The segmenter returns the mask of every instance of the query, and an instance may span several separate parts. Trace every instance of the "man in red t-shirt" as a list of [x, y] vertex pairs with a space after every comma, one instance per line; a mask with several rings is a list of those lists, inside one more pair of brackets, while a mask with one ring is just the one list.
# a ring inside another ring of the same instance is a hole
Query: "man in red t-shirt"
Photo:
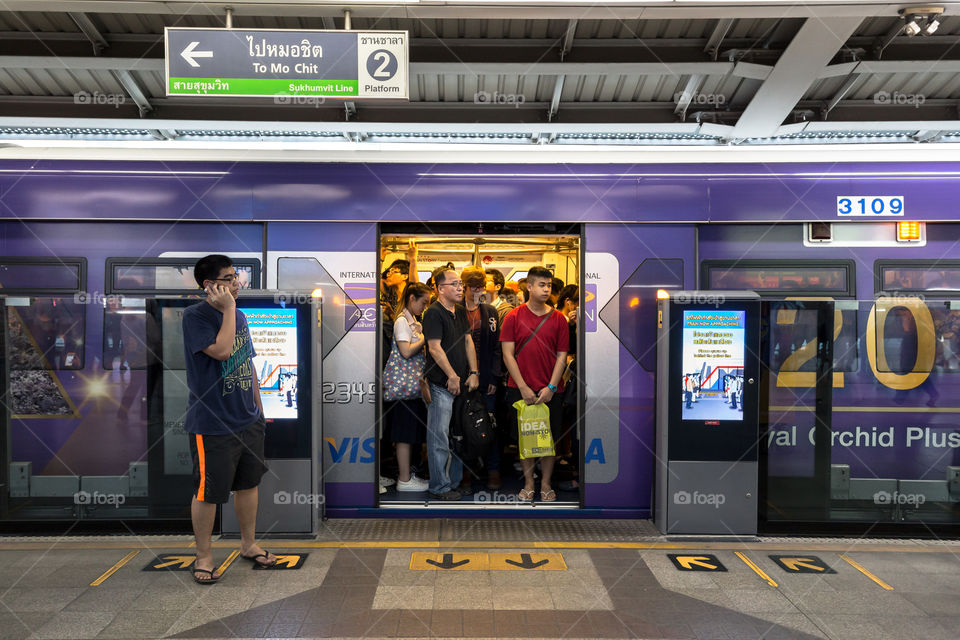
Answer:
[[[561, 405], [562, 377], [569, 345], [569, 331], [567, 322], [563, 315], [547, 304], [550, 297], [553, 274], [545, 268], [538, 266], [530, 269], [527, 275], [528, 301], [510, 312], [503, 321], [500, 337], [504, 363], [509, 373], [506, 401], [511, 408], [511, 427], [516, 433], [517, 417], [512, 405], [522, 398], [528, 405], [546, 403], [550, 411], [550, 425], [555, 443], [559, 440], [562, 426], [562, 409]], [[550, 502], [557, 499], [550, 483], [556, 457], [541, 457], [541, 500]], [[517, 496], [524, 501], [532, 501], [534, 496], [534, 470], [536, 458], [522, 459], [525, 486]]]

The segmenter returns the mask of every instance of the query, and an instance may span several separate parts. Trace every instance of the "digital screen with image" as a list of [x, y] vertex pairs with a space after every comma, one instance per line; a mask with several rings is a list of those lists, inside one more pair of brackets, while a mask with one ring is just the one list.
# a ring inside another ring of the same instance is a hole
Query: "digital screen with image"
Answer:
[[269, 419], [296, 419], [298, 415], [297, 394], [298, 369], [297, 310], [276, 308], [243, 308], [243, 312], [246, 316], [251, 338], [256, 354], [253, 363], [258, 378], [265, 417]]
[[746, 312], [741, 310], [684, 310], [682, 328], [682, 407], [681, 419], [701, 421], [743, 421], [742, 401], [745, 348], [745, 330]]

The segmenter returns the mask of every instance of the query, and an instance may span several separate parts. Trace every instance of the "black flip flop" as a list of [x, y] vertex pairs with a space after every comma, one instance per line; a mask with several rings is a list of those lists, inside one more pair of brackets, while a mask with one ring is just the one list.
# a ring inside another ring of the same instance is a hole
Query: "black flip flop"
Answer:
[[258, 562], [257, 559], [262, 557], [268, 559], [270, 552], [266, 550], [263, 551], [265, 552], [251, 556], [241, 555], [239, 557], [245, 560], [252, 562], [256, 566], [264, 568], [271, 568], [276, 565], [278, 560], [276, 560], [272, 563], [268, 564]]
[[[214, 577], [215, 570], [209, 570], [197, 568], [193, 568], [192, 571], [193, 579], [197, 584], [208, 585], [216, 583], [220, 578], [220, 576]], [[210, 579], [199, 579], [196, 574], [198, 573], [205, 573], [210, 575]]]

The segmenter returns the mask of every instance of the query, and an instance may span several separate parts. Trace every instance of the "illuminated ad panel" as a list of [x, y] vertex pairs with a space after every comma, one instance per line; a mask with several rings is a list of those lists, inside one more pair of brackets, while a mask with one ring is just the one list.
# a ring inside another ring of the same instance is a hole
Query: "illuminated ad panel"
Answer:
[[242, 310], [247, 318], [251, 339], [255, 349], [254, 368], [257, 373], [264, 412], [266, 419], [296, 419], [298, 415], [297, 398], [298, 365], [297, 324], [297, 309], [251, 308]]
[[683, 406], [681, 419], [714, 423], [718, 421], [743, 421], [742, 401], [745, 348], [745, 328], [746, 312], [742, 310], [715, 310], [683, 310], [682, 338], [683, 344], [682, 396]]

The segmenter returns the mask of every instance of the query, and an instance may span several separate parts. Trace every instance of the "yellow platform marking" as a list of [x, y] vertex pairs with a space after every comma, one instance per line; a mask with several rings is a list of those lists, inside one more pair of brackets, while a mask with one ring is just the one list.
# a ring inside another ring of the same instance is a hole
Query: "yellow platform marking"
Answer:
[[488, 553], [466, 553], [448, 552], [444, 553], [426, 552], [413, 552], [411, 555], [410, 570], [470, 571], [487, 570], [489, 566]]
[[240, 551], [235, 549], [217, 569], [213, 572], [222, 576], [230, 566], [240, 554]]
[[[746, 542], [588, 542], [552, 541], [532, 542], [528, 540], [502, 541], [444, 541], [432, 540], [410, 541], [333, 541], [271, 540], [271, 548], [296, 550], [303, 549], [346, 549], [369, 548], [401, 549], [405, 548], [428, 549], [536, 549], [548, 550], [585, 549], [689, 550], [694, 551], [713, 550], [798, 551], [797, 542]], [[131, 537], [131, 541], [101, 542], [57, 542], [57, 550], [114, 550], [149, 549], [168, 553], [172, 550], [193, 548], [193, 544], [183, 541], [143, 541]], [[960, 543], [933, 545], [907, 545], [878, 543], [858, 543], [854, 552], [897, 553], [960, 553]], [[51, 542], [21, 541], [5, 538], [1, 550], [48, 550]], [[799, 547], [805, 551], [837, 552], [842, 553], [851, 551], [851, 544], [821, 543], [812, 541]], [[214, 541], [211, 547], [219, 549], [236, 548], [237, 540]]]
[[560, 571], [568, 570], [561, 553], [551, 552], [532, 553], [528, 552], [516, 552], [512, 553], [489, 553], [489, 570], [521, 571], [530, 570], [549, 571]]
[[118, 570], [133, 558], [141, 552], [139, 551], [131, 551], [119, 561], [90, 584], [90, 586], [99, 586]]
[[840, 554], [839, 557], [869, 578], [883, 588], [883, 589], [892, 591], [894, 588], [872, 573], [855, 561], [844, 554]]
[[177, 566], [178, 569], [185, 569], [191, 566], [195, 560], [195, 556], [191, 555], [164, 555], [163, 557], [159, 557], [156, 559], [161, 561], [160, 564], [153, 565], [152, 569], [161, 569], [169, 567]]
[[777, 589], [778, 584], [765, 572], [749, 558], [744, 554], [740, 552], [734, 552], [737, 556], [772, 587]]

